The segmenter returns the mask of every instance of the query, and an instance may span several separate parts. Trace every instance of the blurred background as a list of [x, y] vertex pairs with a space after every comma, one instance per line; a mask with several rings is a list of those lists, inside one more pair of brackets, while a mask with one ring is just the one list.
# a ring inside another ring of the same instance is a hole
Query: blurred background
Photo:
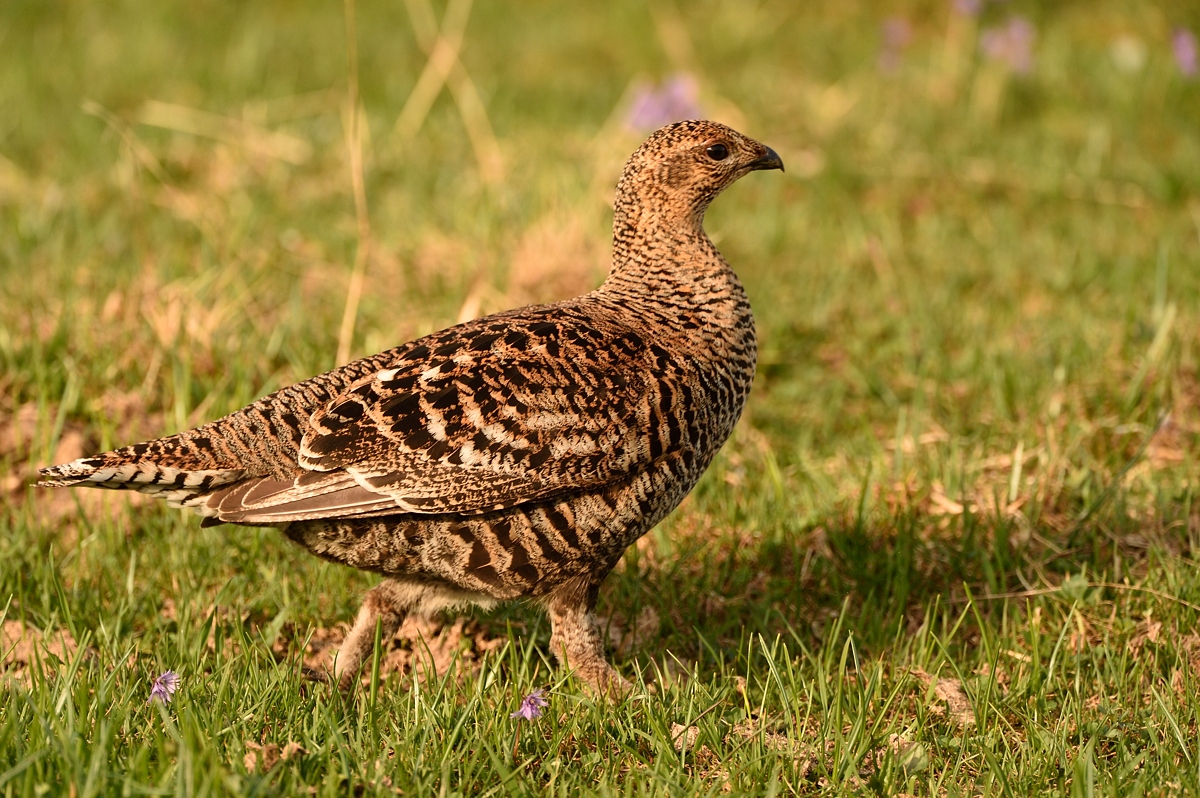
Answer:
[[[788, 790], [864, 785], [882, 794], [1029, 794], [1194, 783], [1200, 598], [1200, 481], [1200, 3], [1030, 0], [476, 2], [470, 0], [4, 1], [0, 4], [0, 620], [0, 785], [13, 794], [157, 793], [346, 793], [481, 794], [486, 790], [683, 794], [697, 785], [760, 794], [783, 773]], [[321, 668], [375, 577], [317, 561], [269, 529], [214, 527], [135, 496], [31, 489], [35, 468], [195, 425], [310, 375], [474, 316], [591, 290], [608, 269], [612, 192], [623, 161], [657, 125], [696, 115], [724, 121], [777, 149], [789, 170], [742, 179], [710, 209], [706, 228], [743, 279], [759, 322], [760, 368], [744, 419], [696, 490], [671, 517], [631, 548], [603, 589], [599, 609], [617, 667], [661, 691], [610, 709], [548, 676], [549, 633], [543, 614], [518, 604], [388, 641], [379, 672], [404, 678], [424, 650], [441, 676], [456, 663], [480, 680], [423, 694], [392, 683], [349, 708], [301, 678], [300, 662]], [[536, 727], [509, 720], [522, 691], [546, 684], [556, 705]], [[149, 686], [166, 671], [183, 675], [175, 704], [147, 705]], [[681, 755], [680, 731], [690, 723], [704, 747]]]
[[[706, 227], [744, 280], [760, 323], [761, 367], [745, 420], [695, 495], [631, 557], [665, 560], [685, 547], [696, 578], [724, 597], [759, 597], [795, 619], [810, 602], [837, 607], [847, 592], [889, 600], [901, 613], [863, 623], [894, 623], [918, 599], [971, 582], [998, 592], [1087, 568], [1119, 581], [1146, 551], [1189, 552], [1200, 533], [1195, 496], [1200, 408], [1197, 337], [1200, 320], [1200, 78], [1197, 60], [1200, 5], [1178, 2], [970, 0], [818, 3], [613, 0], [602, 4], [431, 2], [4, 2], [0, 15], [0, 450], [12, 561], [55, 540], [69, 552], [89, 514], [135, 535], [148, 524], [205, 542], [211, 557], [245, 573], [248, 594], [261, 587], [245, 557], [213, 553], [250, 544], [222, 529], [199, 531], [167, 511], [103, 497], [35, 494], [26, 488], [34, 467], [175, 430], [232, 410], [275, 388], [475, 315], [576, 294], [598, 285], [607, 268], [613, 187], [624, 159], [655, 126], [694, 115], [722, 120], [779, 150], [789, 171], [746, 178], [713, 206]], [[702, 609], [711, 628], [724, 614], [716, 605], [678, 607], [681, 629]], [[737, 543], [753, 568], [713, 570]], [[73, 561], [69, 579], [101, 579], [99, 566]], [[356, 588], [335, 593], [336, 615], [352, 612]], [[306, 601], [266, 592], [250, 602]], [[286, 546], [256, 530], [253, 545]]]

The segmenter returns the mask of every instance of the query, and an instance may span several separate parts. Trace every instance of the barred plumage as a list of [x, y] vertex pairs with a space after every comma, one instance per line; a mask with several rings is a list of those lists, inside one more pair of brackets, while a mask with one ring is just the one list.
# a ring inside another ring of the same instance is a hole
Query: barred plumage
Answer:
[[733, 429], [750, 389], [757, 357], [753, 316], [742, 285], [701, 228], [705, 209], [720, 191], [751, 170], [783, 168], [774, 151], [718, 123], [690, 120], [659, 129], [629, 158], [616, 192], [612, 270], [600, 289], [564, 302], [516, 309], [456, 326], [276, 392], [229, 416], [185, 432], [40, 470], [41, 485], [122, 488], [147, 492], [202, 514], [205, 522], [280, 526], [289, 538], [318, 556], [387, 576], [369, 595], [335, 663], [342, 686], [353, 684], [379, 621], [389, 637], [407, 613], [528, 596], [542, 600], [552, 617], [552, 650], [601, 692], [624, 684], [606, 661], [591, 613], [600, 584], [627, 547], [680, 503]]

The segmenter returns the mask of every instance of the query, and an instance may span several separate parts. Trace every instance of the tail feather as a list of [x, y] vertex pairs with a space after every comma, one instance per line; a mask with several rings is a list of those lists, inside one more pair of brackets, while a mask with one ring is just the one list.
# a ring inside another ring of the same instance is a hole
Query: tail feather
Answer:
[[39, 469], [38, 487], [86, 487], [133, 490], [164, 499], [173, 507], [190, 507], [204, 515], [207, 508], [195, 503], [216, 488], [238, 481], [245, 473], [239, 469], [185, 469], [144, 461], [120, 461], [102, 454], [78, 459], [69, 463]]
[[148, 492], [188, 488], [205, 491], [240, 479], [243, 472], [238, 469], [211, 469], [189, 470], [144, 461], [136, 462], [112, 463], [102, 456], [83, 458], [65, 464], [39, 469], [39, 486], [50, 487], [80, 486], [138, 490]]

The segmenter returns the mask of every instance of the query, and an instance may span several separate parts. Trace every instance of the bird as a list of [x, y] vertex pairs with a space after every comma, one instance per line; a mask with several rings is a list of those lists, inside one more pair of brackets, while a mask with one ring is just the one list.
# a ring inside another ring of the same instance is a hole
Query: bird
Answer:
[[551, 622], [551, 654], [589, 689], [616, 696], [631, 687], [607, 660], [594, 612], [601, 584], [628, 546], [666, 517], [688, 495], [732, 431], [745, 406], [755, 372], [757, 344], [752, 308], [739, 278], [702, 228], [705, 212], [720, 192], [751, 171], [784, 169], [777, 152], [721, 123], [688, 119], [656, 129], [628, 158], [615, 191], [611, 269], [598, 289], [568, 300], [513, 309], [468, 321], [278, 390], [227, 416], [176, 434], [40, 469], [38, 485], [138, 490], [202, 515], [202, 526], [225, 524], [274, 527], [317, 557], [379, 574], [334, 659], [332, 678], [343, 691], [354, 688], [378, 627], [389, 640], [406, 616], [525, 598], [543, 606]]

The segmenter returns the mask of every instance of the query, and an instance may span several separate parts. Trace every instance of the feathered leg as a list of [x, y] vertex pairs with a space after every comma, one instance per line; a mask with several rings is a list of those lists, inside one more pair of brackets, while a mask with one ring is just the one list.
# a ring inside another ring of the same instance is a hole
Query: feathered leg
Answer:
[[592, 612], [597, 601], [599, 582], [582, 587], [571, 586], [554, 594], [546, 604], [552, 628], [551, 648], [561, 665], [571, 668], [596, 693], [615, 697], [626, 694], [633, 686], [618, 674], [605, 658], [602, 636]]
[[385, 644], [390, 641], [408, 615], [427, 616], [440, 610], [474, 604], [486, 607], [494, 606], [494, 600], [487, 596], [465, 592], [443, 584], [388, 578], [368, 592], [360, 608], [356, 621], [340, 647], [334, 661], [334, 676], [340, 689], [346, 693], [354, 686], [362, 666], [373, 651], [376, 625], [381, 627], [381, 639]]
[[335, 658], [334, 675], [340, 689], [346, 693], [352, 688], [359, 675], [363, 663], [372, 652], [377, 622], [381, 627], [381, 641], [387, 642], [393, 637], [406, 616], [421, 605], [429, 595], [431, 589], [427, 586], [392, 579], [388, 579], [368, 592], [361, 606], [354, 625], [339, 649]]

